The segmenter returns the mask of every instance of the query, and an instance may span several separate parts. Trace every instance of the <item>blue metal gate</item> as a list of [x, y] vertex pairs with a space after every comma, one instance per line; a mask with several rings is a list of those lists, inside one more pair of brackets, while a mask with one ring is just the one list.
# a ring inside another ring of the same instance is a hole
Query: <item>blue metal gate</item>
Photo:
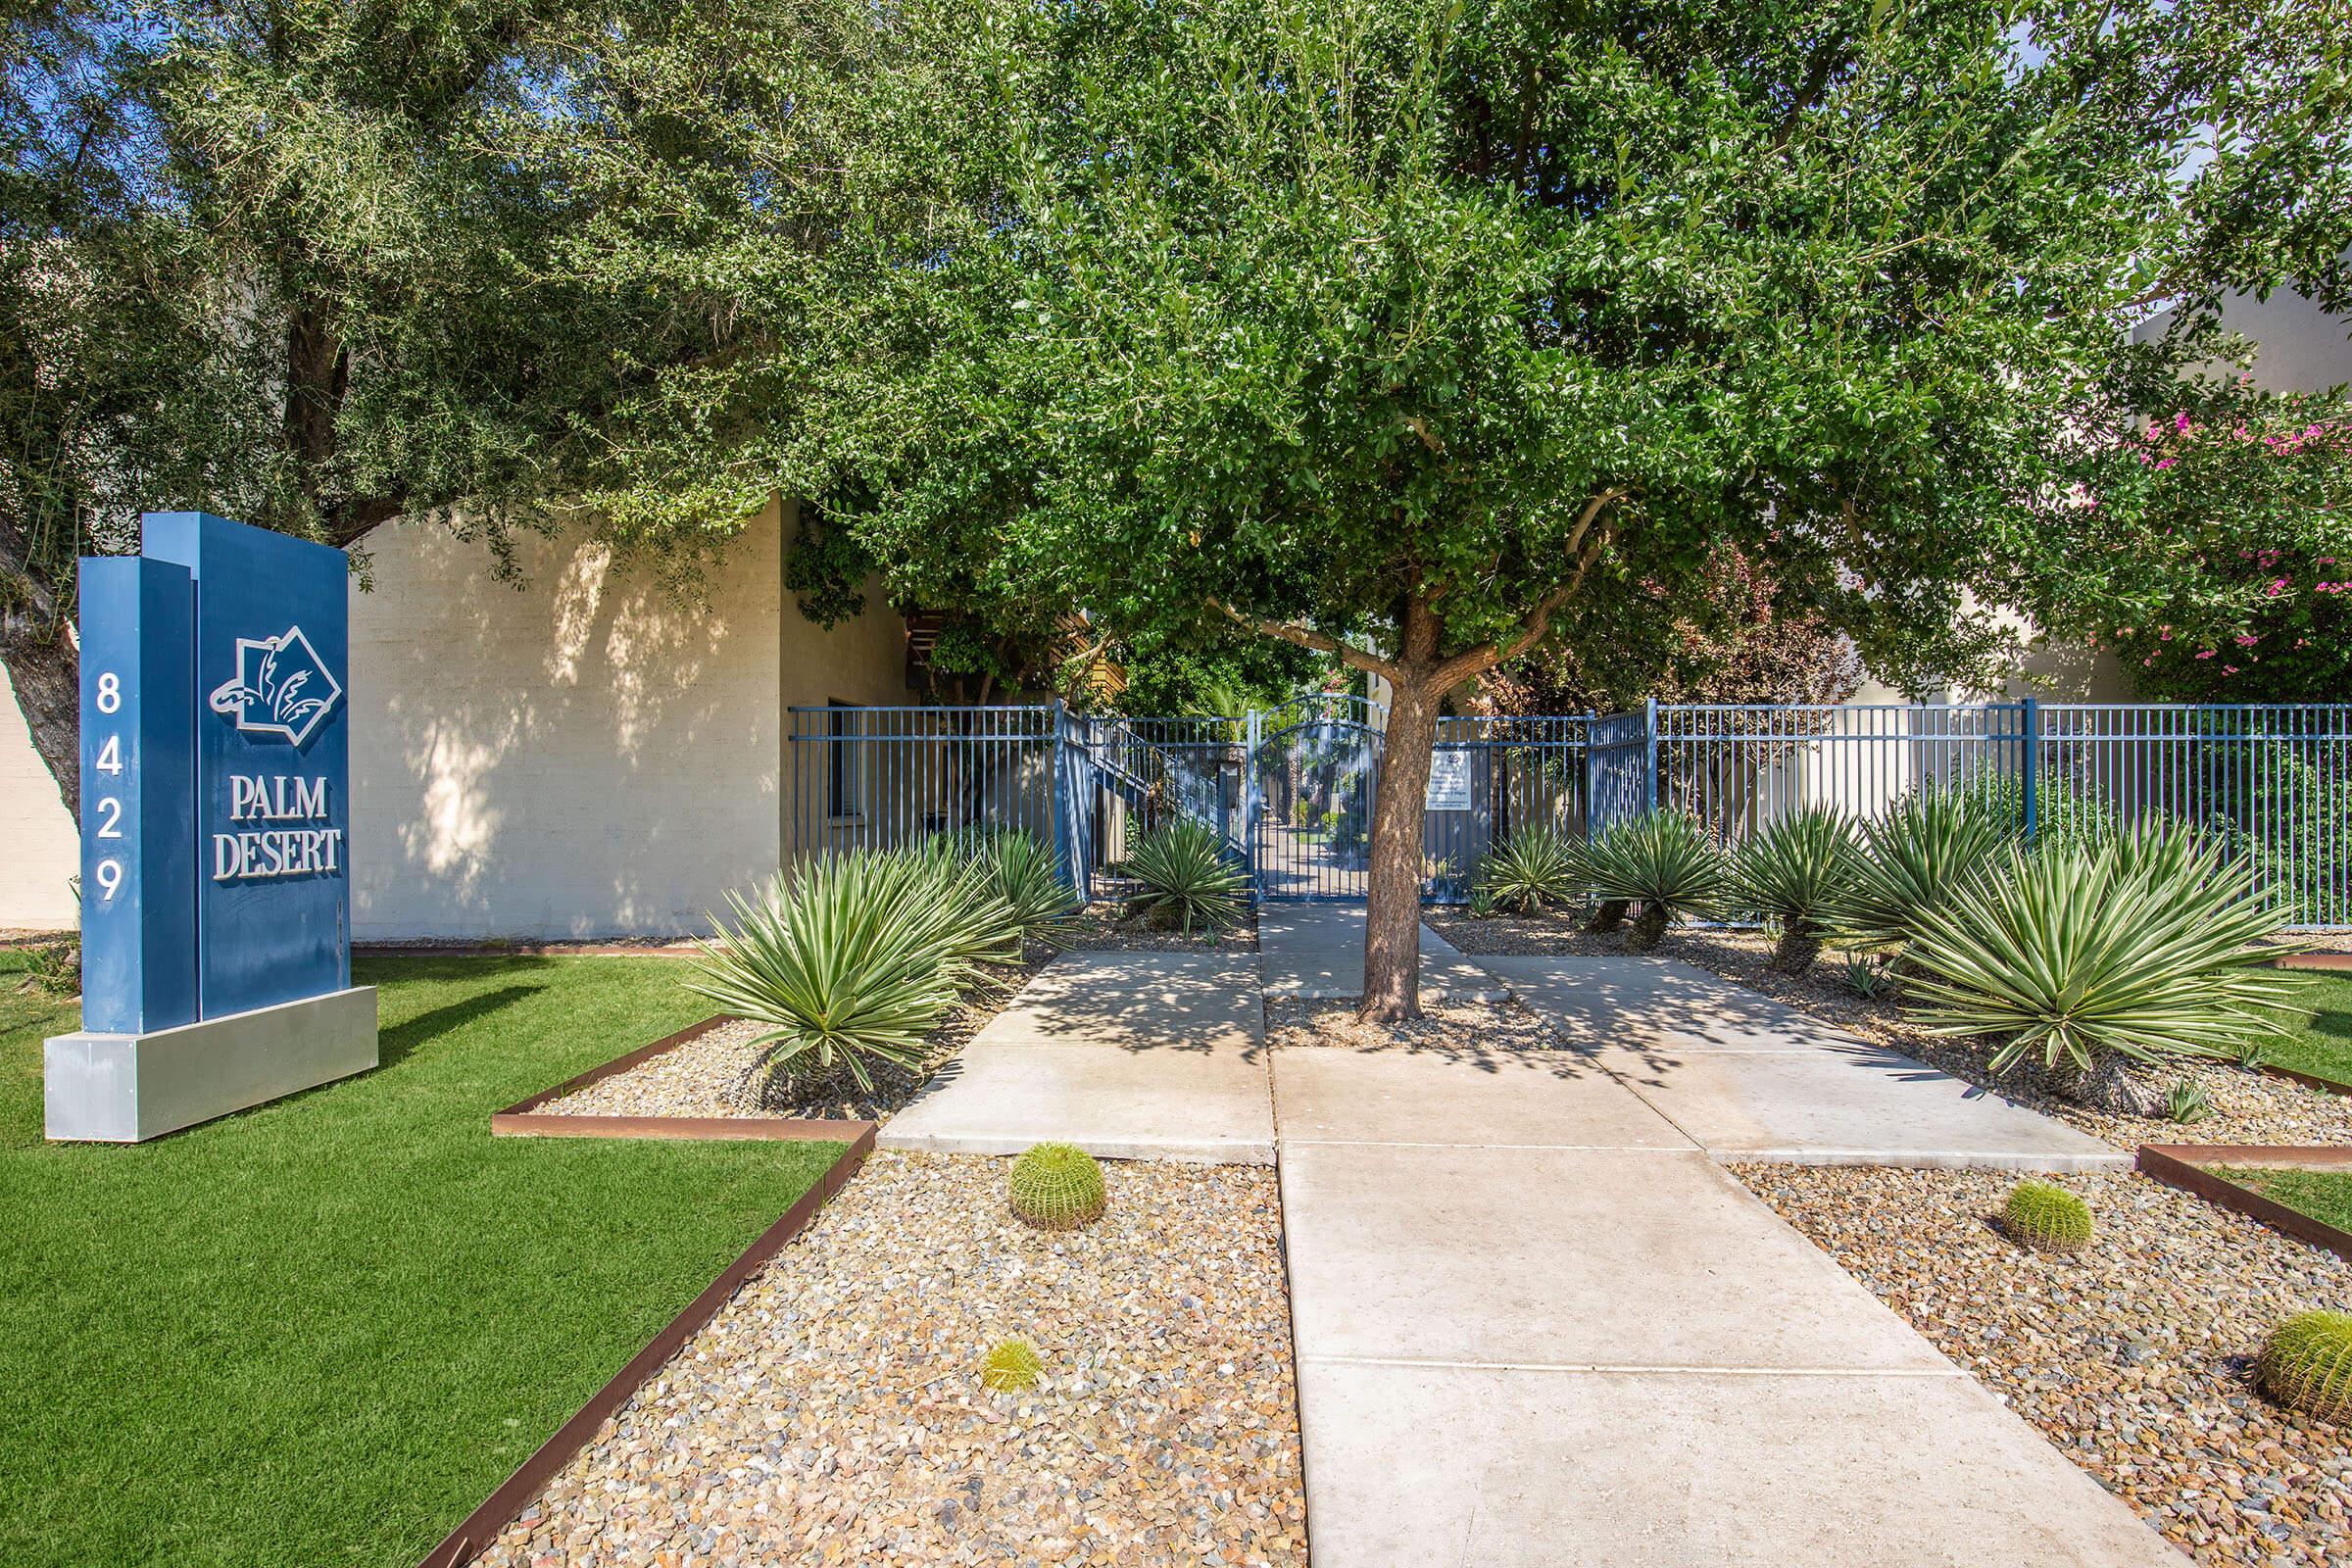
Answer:
[[1362, 899], [1365, 895], [1372, 808], [1379, 783], [1383, 711], [1361, 699], [1328, 694], [1257, 719], [1248, 773], [1248, 861], [1258, 898], [1275, 901]]

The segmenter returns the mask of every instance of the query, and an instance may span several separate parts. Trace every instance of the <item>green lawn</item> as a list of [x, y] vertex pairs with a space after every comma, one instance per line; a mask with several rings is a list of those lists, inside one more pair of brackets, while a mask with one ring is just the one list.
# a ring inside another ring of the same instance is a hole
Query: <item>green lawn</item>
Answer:
[[2288, 1207], [2341, 1229], [2352, 1230], [2352, 1172], [2275, 1168], [2250, 1168], [2230, 1167], [2215, 1173], [2260, 1193]]
[[2285, 1038], [2267, 1047], [2264, 1058], [2276, 1064], [2346, 1084], [2352, 1084], [2352, 974], [2301, 972], [2295, 974], [2301, 1005], [2311, 1011], [2287, 1022]]
[[413, 1564], [815, 1179], [838, 1145], [495, 1140], [489, 1112], [703, 1015], [671, 962], [647, 958], [395, 959], [359, 964], [359, 980], [381, 986], [382, 1065], [376, 1072], [135, 1148], [42, 1144], [40, 1040], [73, 1024], [74, 1007], [18, 989], [23, 955], [0, 953], [0, 1564], [267, 1564], [273, 1568]]

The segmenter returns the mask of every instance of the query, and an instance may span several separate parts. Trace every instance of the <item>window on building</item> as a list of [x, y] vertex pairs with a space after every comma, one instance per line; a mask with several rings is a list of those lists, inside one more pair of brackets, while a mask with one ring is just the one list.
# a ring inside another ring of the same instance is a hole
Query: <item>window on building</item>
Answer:
[[828, 814], [836, 819], [857, 815], [856, 741], [855, 705], [833, 700], [828, 704]]

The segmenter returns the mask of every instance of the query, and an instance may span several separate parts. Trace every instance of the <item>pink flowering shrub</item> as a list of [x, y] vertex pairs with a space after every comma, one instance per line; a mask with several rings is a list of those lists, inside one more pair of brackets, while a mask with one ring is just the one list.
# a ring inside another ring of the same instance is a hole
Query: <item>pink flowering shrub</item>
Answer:
[[2147, 699], [2223, 703], [2352, 702], [2352, 422], [2312, 401], [2282, 398], [2278, 407], [2291, 417], [2269, 429], [2242, 419], [2207, 423], [2180, 412], [2132, 435], [2112, 496], [2100, 495], [2087, 510], [2115, 532], [2087, 541], [2110, 567], [2094, 577], [2104, 616], [2078, 616], [2095, 628], [2094, 643], [2116, 653]]

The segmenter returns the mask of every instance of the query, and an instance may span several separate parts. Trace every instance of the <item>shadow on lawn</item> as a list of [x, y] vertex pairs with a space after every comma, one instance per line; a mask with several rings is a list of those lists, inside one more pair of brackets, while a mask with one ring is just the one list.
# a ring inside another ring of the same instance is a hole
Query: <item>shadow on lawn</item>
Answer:
[[[439, 1005], [378, 1032], [378, 1071], [396, 1066], [420, 1048], [548, 989], [545, 983], [511, 983]], [[421, 976], [439, 978], [463, 978], [464, 970], [456, 976]], [[471, 972], [479, 979], [478, 962]]]

